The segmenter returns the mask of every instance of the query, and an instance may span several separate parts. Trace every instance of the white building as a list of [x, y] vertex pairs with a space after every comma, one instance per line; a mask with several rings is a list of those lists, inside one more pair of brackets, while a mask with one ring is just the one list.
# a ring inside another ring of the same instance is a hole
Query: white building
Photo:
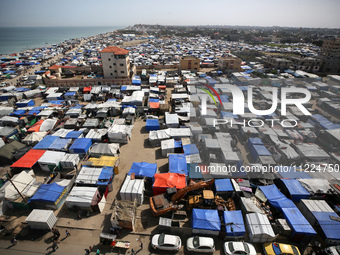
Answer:
[[129, 51], [115, 46], [109, 46], [104, 49], [99, 53], [101, 53], [102, 65], [104, 76], [105, 79], [122, 78], [128, 78], [129, 76], [130, 65], [129, 58]]

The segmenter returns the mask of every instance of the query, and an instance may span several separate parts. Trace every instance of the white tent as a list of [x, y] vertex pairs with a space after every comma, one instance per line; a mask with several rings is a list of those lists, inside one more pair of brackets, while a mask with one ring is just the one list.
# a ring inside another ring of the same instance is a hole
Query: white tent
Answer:
[[57, 217], [54, 214], [52, 210], [46, 210], [34, 209], [29, 215], [26, 219], [26, 221], [29, 227], [33, 229], [42, 229], [51, 230], [57, 221]]
[[99, 156], [103, 155], [112, 156], [117, 156], [119, 149], [119, 143], [96, 143], [92, 145], [89, 151], [89, 154], [92, 156]]
[[144, 198], [144, 180], [138, 179], [131, 180], [131, 176], [127, 175], [125, 180], [121, 188], [120, 193], [121, 200], [127, 200], [132, 201], [137, 200], [137, 204], [139, 205], [143, 204]]
[[177, 128], [179, 125], [179, 119], [177, 114], [171, 114], [167, 112], [165, 114], [165, 120], [167, 127], [172, 128]]
[[167, 157], [169, 153], [174, 153], [175, 151], [175, 140], [173, 139], [169, 139], [165, 140], [162, 140], [161, 143], [161, 147], [162, 155], [163, 157]]
[[[29, 171], [22, 171], [21, 173], [14, 175], [11, 179], [13, 183], [17, 188], [20, 192], [21, 194], [25, 196], [30, 193], [30, 189], [33, 188], [33, 185], [36, 179], [34, 175], [33, 169]], [[12, 201], [14, 201], [20, 197], [17, 190], [15, 188], [11, 183], [11, 182], [7, 181], [0, 189], [0, 200], [6, 199]]]
[[97, 187], [85, 187], [75, 186], [71, 191], [68, 196], [65, 202], [65, 204], [68, 208], [77, 207], [83, 209], [81, 210], [93, 211], [92, 207], [96, 205], [99, 203], [100, 199], [100, 195]]
[[107, 134], [108, 130], [106, 129], [90, 129], [86, 136], [86, 138], [91, 138], [93, 142], [100, 142], [103, 136]]
[[271, 242], [276, 238], [276, 236], [270, 223], [266, 215], [265, 214], [255, 213], [251, 213], [246, 215], [246, 219], [247, 227], [249, 235], [249, 241], [252, 242], [258, 243]]
[[40, 166], [43, 171], [51, 171], [59, 166], [60, 162], [60, 160], [64, 157], [66, 153], [65, 152], [51, 151], [46, 151], [38, 161], [38, 162]]
[[21, 141], [27, 145], [31, 145], [39, 142], [45, 137], [47, 133], [46, 131], [41, 131], [43, 132], [34, 132], [30, 134], [29, 134]]
[[65, 153], [64, 157], [60, 159], [60, 165], [62, 169], [74, 169], [78, 164], [80, 160], [79, 155], [77, 154], [71, 154]]
[[52, 129], [53, 129], [53, 128], [57, 121], [57, 119], [46, 119], [41, 125], [39, 130], [40, 132], [43, 131], [48, 131]]
[[131, 131], [133, 127], [133, 125], [128, 126], [126, 125], [117, 125], [113, 124], [108, 130], [108, 137], [110, 142], [117, 143], [128, 143], [128, 141], [131, 137]]

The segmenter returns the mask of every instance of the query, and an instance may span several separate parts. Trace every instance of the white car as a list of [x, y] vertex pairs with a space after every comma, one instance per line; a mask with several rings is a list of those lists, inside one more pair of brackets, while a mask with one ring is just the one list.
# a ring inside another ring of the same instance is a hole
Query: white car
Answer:
[[181, 241], [180, 237], [173, 235], [166, 234], [162, 233], [163, 234], [157, 234], [152, 237], [151, 244], [154, 249], [158, 249], [172, 251], [176, 251], [180, 250], [182, 244]]
[[225, 255], [256, 255], [256, 251], [254, 246], [252, 244], [244, 242], [236, 242], [230, 241], [232, 242], [225, 242], [223, 247]]
[[194, 236], [196, 237], [191, 237], [187, 239], [187, 247], [188, 251], [202, 253], [212, 253], [215, 251], [214, 240], [213, 238], [209, 237], [204, 237]]

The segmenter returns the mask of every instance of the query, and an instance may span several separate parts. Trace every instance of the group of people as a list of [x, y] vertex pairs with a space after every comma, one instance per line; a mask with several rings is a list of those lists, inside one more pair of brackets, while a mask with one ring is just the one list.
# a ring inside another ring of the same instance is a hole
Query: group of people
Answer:
[[[53, 242], [52, 247], [51, 245], [53, 251], [57, 251], [55, 250], [59, 248], [58, 245], [59, 241], [58, 240], [60, 236], [60, 233], [58, 229], [54, 228], [52, 228], [53, 238]], [[69, 231], [67, 230], [65, 230], [66, 236], [67, 237], [69, 237], [71, 235]]]

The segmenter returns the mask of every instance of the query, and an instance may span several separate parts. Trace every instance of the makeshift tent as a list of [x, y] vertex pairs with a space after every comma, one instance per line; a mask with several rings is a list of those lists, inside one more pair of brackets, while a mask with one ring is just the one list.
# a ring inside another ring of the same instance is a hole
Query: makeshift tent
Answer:
[[157, 164], [153, 163], [141, 162], [133, 162], [131, 167], [128, 173], [128, 175], [135, 174], [135, 176], [141, 178], [146, 177], [153, 178], [157, 171]]
[[34, 149], [47, 150], [52, 143], [57, 139], [58, 139], [58, 137], [49, 135], [46, 136], [37, 144], [32, 148]]
[[40, 166], [41, 170], [50, 172], [51, 171], [55, 171], [60, 170], [60, 160], [64, 157], [66, 153], [64, 152], [50, 151], [46, 151], [41, 157], [38, 161], [38, 162]]
[[100, 201], [100, 195], [97, 187], [83, 187], [75, 186], [71, 191], [65, 202], [65, 204], [67, 208], [71, 208], [75, 207], [80, 209], [83, 210], [93, 212], [95, 207], [98, 211], [99, 210], [98, 206], [96, 207]]
[[71, 131], [66, 134], [65, 138], [77, 139], [78, 138], [83, 138], [82, 132], [83, 134], [84, 130], [80, 130], [78, 131]]
[[17, 141], [13, 141], [12, 143], [6, 144], [0, 148], [0, 162], [2, 165], [6, 165], [11, 163], [14, 158], [14, 153], [25, 147], [25, 145]]
[[183, 149], [184, 153], [185, 156], [190, 155], [199, 154], [199, 151], [196, 145], [194, 144], [186, 144], [188, 145], [183, 145]]
[[293, 239], [296, 234], [297, 241], [307, 235], [311, 236], [317, 234], [312, 227], [297, 208], [294, 203], [283, 195], [275, 185], [269, 185], [267, 186], [259, 186], [260, 190], [262, 191], [265, 196], [274, 207], [282, 211], [285, 218], [293, 230]]
[[252, 145], [250, 148], [250, 152], [254, 160], [256, 160], [261, 156], [271, 156], [272, 154], [268, 151], [266, 147], [262, 145]]
[[26, 131], [30, 132], [39, 132], [41, 126], [44, 121], [45, 120], [40, 120], [33, 125]]
[[162, 155], [163, 157], [167, 157], [169, 153], [175, 153], [175, 140], [173, 139], [165, 139], [167, 140], [162, 140], [161, 143], [161, 149]]
[[172, 128], [177, 128], [179, 125], [179, 119], [177, 114], [171, 114], [167, 112], [165, 114], [165, 122], [167, 126], [167, 127]]
[[57, 119], [47, 119], [45, 120], [44, 120], [40, 127], [39, 131], [48, 131], [52, 130], [54, 126], [57, 122]]
[[92, 185], [99, 186], [104, 186], [109, 184], [112, 183], [114, 174], [113, 169], [112, 167], [105, 167], [107, 166], [101, 167], [95, 167], [83, 166], [80, 171], [76, 179], [75, 183], [78, 185], [87, 185], [94, 186]]
[[138, 179], [133, 179], [133, 181], [129, 175], [127, 175], [124, 182], [122, 186], [121, 185], [120, 196], [121, 200], [123, 200], [134, 201], [136, 198], [137, 204], [138, 206], [143, 204], [144, 198], [144, 188], [145, 190], [144, 180]]
[[249, 240], [250, 242], [259, 243], [272, 242], [276, 237], [276, 236], [270, 223], [267, 216], [265, 214], [257, 213], [251, 213], [246, 215], [246, 224], [249, 236]]
[[16, 106], [19, 108], [34, 106], [35, 103], [34, 102], [32, 99], [28, 99], [28, 100], [23, 99], [19, 101], [16, 103]]
[[161, 173], [157, 174], [154, 174], [153, 193], [155, 195], [165, 193], [167, 188], [175, 188], [178, 190], [182, 189], [182, 188], [186, 187], [186, 178], [184, 174], [172, 173]]
[[96, 143], [92, 145], [89, 150], [89, 154], [92, 156], [99, 156], [103, 155], [112, 156], [117, 156], [119, 153], [119, 144], [117, 143]]
[[77, 139], [76, 139], [69, 149], [69, 152], [73, 154], [82, 154], [82, 155], [86, 154], [90, 147], [91, 147], [92, 143], [92, 139], [88, 138], [79, 138]]
[[31, 150], [27, 152], [27, 153], [14, 163], [11, 166], [11, 168], [32, 168], [34, 164], [38, 161], [45, 152], [45, 150], [39, 150], [31, 149]]
[[176, 173], [188, 175], [187, 168], [187, 163], [184, 154], [170, 154], [169, 157], [169, 172], [172, 173]]
[[221, 224], [219, 216], [217, 210], [201, 209], [194, 208], [192, 211], [192, 224], [193, 234], [213, 235], [217, 236], [218, 235], [220, 230], [221, 230]]
[[133, 126], [122, 125], [118, 125], [114, 124], [108, 129], [108, 137], [110, 142], [119, 143], [128, 143], [128, 141], [131, 137], [131, 131]]
[[226, 232], [228, 237], [231, 238], [238, 238], [243, 237], [246, 231], [245, 232], [245, 227], [242, 215], [242, 212], [239, 210], [235, 210], [237, 211], [224, 211], [223, 214], [224, 219], [224, 223], [226, 227]]
[[57, 137], [57, 139], [56, 139], [52, 142], [48, 148], [50, 150], [67, 151], [67, 149], [72, 142], [72, 139], [65, 139]]
[[302, 169], [296, 168], [297, 167], [285, 166], [275, 166], [274, 170], [276, 174], [282, 178], [301, 179], [311, 179], [311, 177], [307, 172], [303, 172]]
[[60, 159], [60, 167], [65, 170], [68, 169], [73, 169], [77, 166], [80, 161], [79, 155], [77, 154], [71, 154], [65, 153], [64, 157]]
[[160, 128], [160, 127], [158, 119], [147, 119], [146, 122], [146, 126], [145, 126], [147, 131], [155, 130], [159, 130]]
[[307, 199], [310, 197], [310, 193], [302, 186], [298, 180], [292, 179], [281, 179], [281, 180], [284, 184], [290, 195], [292, 200], [295, 201], [299, 201], [302, 199]]
[[64, 201], [64, 199], [63, 199], [67, 194], [66, 195], [67, 188], [63, 186], [61, 186], [56, 183], [51, 183], [53, 184], [41, 184], [34, 196], [28, 201], [32, 207], [37, 208], [46, 208], [54, 210], [56, 210], [61, 206]]
[[216, 195], [223, 196], [227, 194], [231, 195], [231, 194], [234, 190], [233, 186], [230, 179], [216, 179], [214, 183], [214, 188]]
[[52, 230], [57, 221], [57, 217], [54, 214], [52, 210], [44, 210], [34, 209], [28, 216], [25, 221], [27, 222], [28, 226], [32, 229]]
[[45, 131], [41, 132], [34, 132], [30, 134], [29, 134], [21, 141], [23, 142], [27, 145], [31, 145], [35, 144], [39, 142], [46, 136], [47, 132]]
[[[29, 192], [33, 185], [36, 179], [33, 170], [29, 170], [31, 171], [22, 171], [21, 173], [14, 175], [11, 179], [12, 183], [8, 180], [0, 189], [0, 201], [4, 200], [5, 199], [10, 201], [14, 201], [20, 197], [20, 195], [17, 190], [19, 190], [22, 195], [25, 196], [30, 193], [31, 192]], [[14, 183], [15, 187], [11, 184]]]
[[103, 136], [107, 134], [107, 129], [90, 129], [86, 136], [86, 138], [90, 138], [94, 141], [92, 142], [99, 142], [101, 141]]
[[118, 167], [119, 163], [119, 159], [118, 157], [110, 156], [102, 156], [99, 158], [95, 158], [93, 157], [89, 158], [86, 164], [90, 166], [94, 166], [99, 167], [99, 166], [103, 167], [104, 166], [113, 167], [114, 169], [114, 173], [117, 174], [119, 173]]

